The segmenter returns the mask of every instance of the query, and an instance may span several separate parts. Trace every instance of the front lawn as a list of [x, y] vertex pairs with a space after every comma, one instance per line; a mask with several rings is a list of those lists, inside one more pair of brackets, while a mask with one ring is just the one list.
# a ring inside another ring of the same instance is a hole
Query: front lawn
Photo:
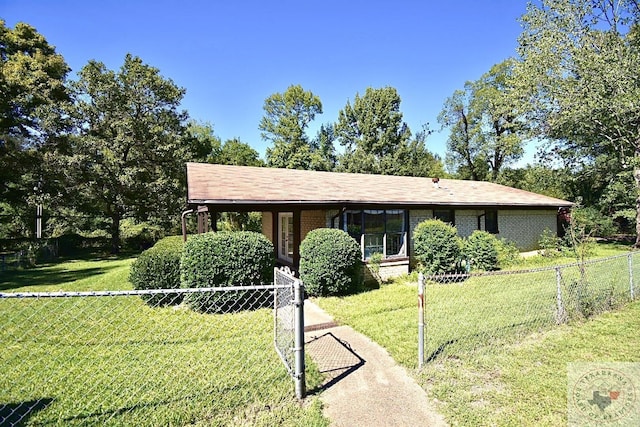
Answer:
[[[4, 350], [0, 353], [0, 417], [7, 417], [11, 408], [26, 414], [26, 425], [270, 425], [326, 425], [319, 403], [313, 398], [305, 408], [296, 400], [293, 382], [273, 347], [273, 317], [271, 308], [221, 315], [199, 314], [186, 309], [148, 307], [138, 296], [109, 297], [0, 299], [0, 341]], [[127, 279], [131, 259], [73, 261], [27, 270], [4, 272], [0, 278], [2, 292], [114, 290], [132, 289]], [[308, 379], [310, 388], [317, 386], [321, 380], [309, 363]]]
[[[637, 331], [640, 324], [640, 302], [629, 304], [622, 309], [587, 320], [576, 312], [568, 325], [557, 326], [556, 272], [552, 269], [523, 275], [504, 275], [477, 277], [458, 283], [428, 285], [425, 292], [426, 354], [428, 361], [421, 371], [417, 372], [417, 286], [405, 280], [399, 280], [378, 290], [341, 298], [320, 298], [317, 303], [334, 316], [339, 323], [348, 324], [386, 348], [395, 360], [411, 370], [430, 396], [439, 402], [438, 408], [452, 423], [462, 425], [566, 425], [566, 363], [583, 361], [630, 361], [637, 357], [640, 340]], [[628, 298], [627, 256], [588, 267], [583, 280], [594, 294], [603, 295], [608, 308], [619, 309]], [[595, 300], [581, 299], [582, 305], [571, 306], [569, 297], [576, 294], [575, 285], [581, 277], [580, 269], [574, 267], [562, 270], [564, 301], [569, 310], [579, 308], [586, 314]], [[634, 276], [636, 284], [640, 281], [640, 254], [634, 257]]]

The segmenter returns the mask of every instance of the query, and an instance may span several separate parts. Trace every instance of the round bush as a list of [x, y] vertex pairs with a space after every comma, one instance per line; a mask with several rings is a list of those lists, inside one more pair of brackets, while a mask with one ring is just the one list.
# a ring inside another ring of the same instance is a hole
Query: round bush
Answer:
[[[181, 260], [181, 287], [186, 288], [244, 286], [262, 285], [273, 282], [274, 248], [270, 241], [261, 233], [242, 231], [238, 232], [221, 232], [201, 234], [192, 237], [186, 242]], [[185, 295], [184, 301], [193, 309], [201, 312], [218, 313], [254, 308], [270, 303], [265, 292], [245, 291], [236, 292], [197, 293]]]
[[[151, 248], [141, 253], [131, 266], [129, 279], [135, 289], [141, 290], [152, 289], [176, 289], [180, 287], [180, 261], [184, 245], [182, 236], [171, 236], [160, 240]], [[150, 306], [158, 306], [174, 304], [178, 304], [182, 301], [180, 295], [167, 293], [168, 294], [144, 295], [143, 298]]]
[[456, 228], [437, 219], [433, 219], [423, 221], [417, 225], [413, 233], [414, 249], [415, 256], [422, 266], [423, 271], [427, 274], [445, 274], [456, 273], [460, 271], [461, 246]]
[[494, 235], [485, 231], [476, 230], [464, 241], [464, 253], [471, 266], [471, 270], [490, 271], [499, 270], [498, 251], [499, 240]]
[[310, 231], [300, 245], [300, 277], [305, 286], [306, 293], [312, 296], [320, 296], [343, 295], [354, 293], [362, 289], [363, 277], [363, 265], [361, 259], [361, 252], [359, 244], [343, 230], [322, 228]]

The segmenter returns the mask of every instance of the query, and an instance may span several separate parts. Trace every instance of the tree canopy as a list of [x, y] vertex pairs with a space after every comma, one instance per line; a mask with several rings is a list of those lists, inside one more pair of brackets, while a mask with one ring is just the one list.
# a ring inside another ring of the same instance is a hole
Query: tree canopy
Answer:
[[[635, 180], [636, 211], [640, 213], [640, 82], [638, 71], [640, 67], [640, 45], [638, 21], [640, 17], [640, 3], [629, 0], [588, 1], [584, 0], [545, 0], [539, 5], [530, 4], [522, 20], [524, 30], [519, 39], [519, 51], [521, 59], [516, 68], [519, 95], [525, 99], [530, 107], [527, 116], [537, 136], [547, 140], [549, 151], [573, 168], [590, 169], [606, 162], [611, 177], [632, 170]], [[640, 215], [637, 215], [637, 231], [640, 231]]]
[[458, 90], [446, 100], [438, 119], [442, 126], [450, 129], [447, 145], [447, 160], [460, 177], [466, 179], [496, 181], [504, 167], [521, 158], [524, 152], [524, 138], [526, 134], [526, 127], [520, 113], [519, 99], [513, 95], [513, 73], [515, 61], [510, 59], [495, 65], [477, 81], [470, 81], [465, 84], [464, 90]]
[[40, 203], [47, 194], [57, 194], [59, 180], [56, 176], [59, 169], [55, 163], [59, 153], [64, 153], [66, 149], [66, 135], [68, 128], [65, 111], [71, 101], [65, 83], [69, 68], [64, 59], [34, 27], [20, 22], [12, 29], [7, 27], [4, 21], [0, 19], [0, 199], [14, 205], [16, 215], [23, 213], [28, 201], [38, 197]]
[[120, 221], [126, 217], [144, 221], [161, 222], [174, 215], [181, 209], [184, 192], [184, 161], [204, 159], [211, 148], [209, 144], [190, 137], [186, 131], [187, 113], [177, 109], [185, 91], [160, 75], [159, 70], [142, 62], [140, 58], [127, 55], [121, 68], [116, 72], [109, 70], [101, 62], [91, 61], [79, 71], [79, 80], [72, 84], [76, 99], [74, 114], [76, 133], [73, 138], [69, 180], [72, 184], [84, 211], [101, 213], [111, 220], [110, 229], [113, 251], [118, 252], [120, 237]]
[[274, 167], [300, 169], [308, 169], [311, 163], [313, 149], [306, 134], [307, 127], [317, 114], [322, 114], [322, 104], [320, 99], [310, 91], [306, 91], [299, 85], [292, 85], [283, 93], [276, 93], [266, 99], [263, 106], [265, 114], [259, 125], [264, 140], [272, 142], [273, 146], [267, 148], [266, 153], [267, 166]]

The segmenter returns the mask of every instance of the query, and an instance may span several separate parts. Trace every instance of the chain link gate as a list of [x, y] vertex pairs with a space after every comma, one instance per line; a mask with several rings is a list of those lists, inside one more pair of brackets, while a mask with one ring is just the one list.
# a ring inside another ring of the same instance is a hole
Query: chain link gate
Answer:
[[305, 384], [304, 326], [304, 288], [302, 282], [296, 278], [291, 270], [285, 267], [281, 269], [274, 268], [274, 341], [275, 347], [289, 373], [295, 381], [296, 396], [303, 399], [306, 393]]

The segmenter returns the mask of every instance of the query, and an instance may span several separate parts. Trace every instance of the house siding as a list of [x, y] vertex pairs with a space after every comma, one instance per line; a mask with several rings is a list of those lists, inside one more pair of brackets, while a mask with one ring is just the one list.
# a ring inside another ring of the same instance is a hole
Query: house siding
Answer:
[[498, 210], [498, 232], [497, 237], [515, 242], [519, 249], [525, 251], [534, 250], [539, 248], [539, 239], [544, 230], [548, 229], [555, 233], [557, 232], [557, 210], [509, 211]]
[[[525, 251], [537, 249], [540, 236], [546, 228], [557, 233], [557, 210], [498, 210], [498, 233], [495, 237], [502, 238], [514, 242], [520, 250]], [[478, 227], [478, 217], [480, 217], [480, 226], [482, 230], [486, 230], [484, 210], [455, 210], [455, 225], [459, 236], [468, 238]], [[433, 210], [410, 210], [410, 235], [412, 236], [417, 225], [424, 220], [433, 218]], [[412, 255], [414, 249], [413, 240], [411, 240]]]

